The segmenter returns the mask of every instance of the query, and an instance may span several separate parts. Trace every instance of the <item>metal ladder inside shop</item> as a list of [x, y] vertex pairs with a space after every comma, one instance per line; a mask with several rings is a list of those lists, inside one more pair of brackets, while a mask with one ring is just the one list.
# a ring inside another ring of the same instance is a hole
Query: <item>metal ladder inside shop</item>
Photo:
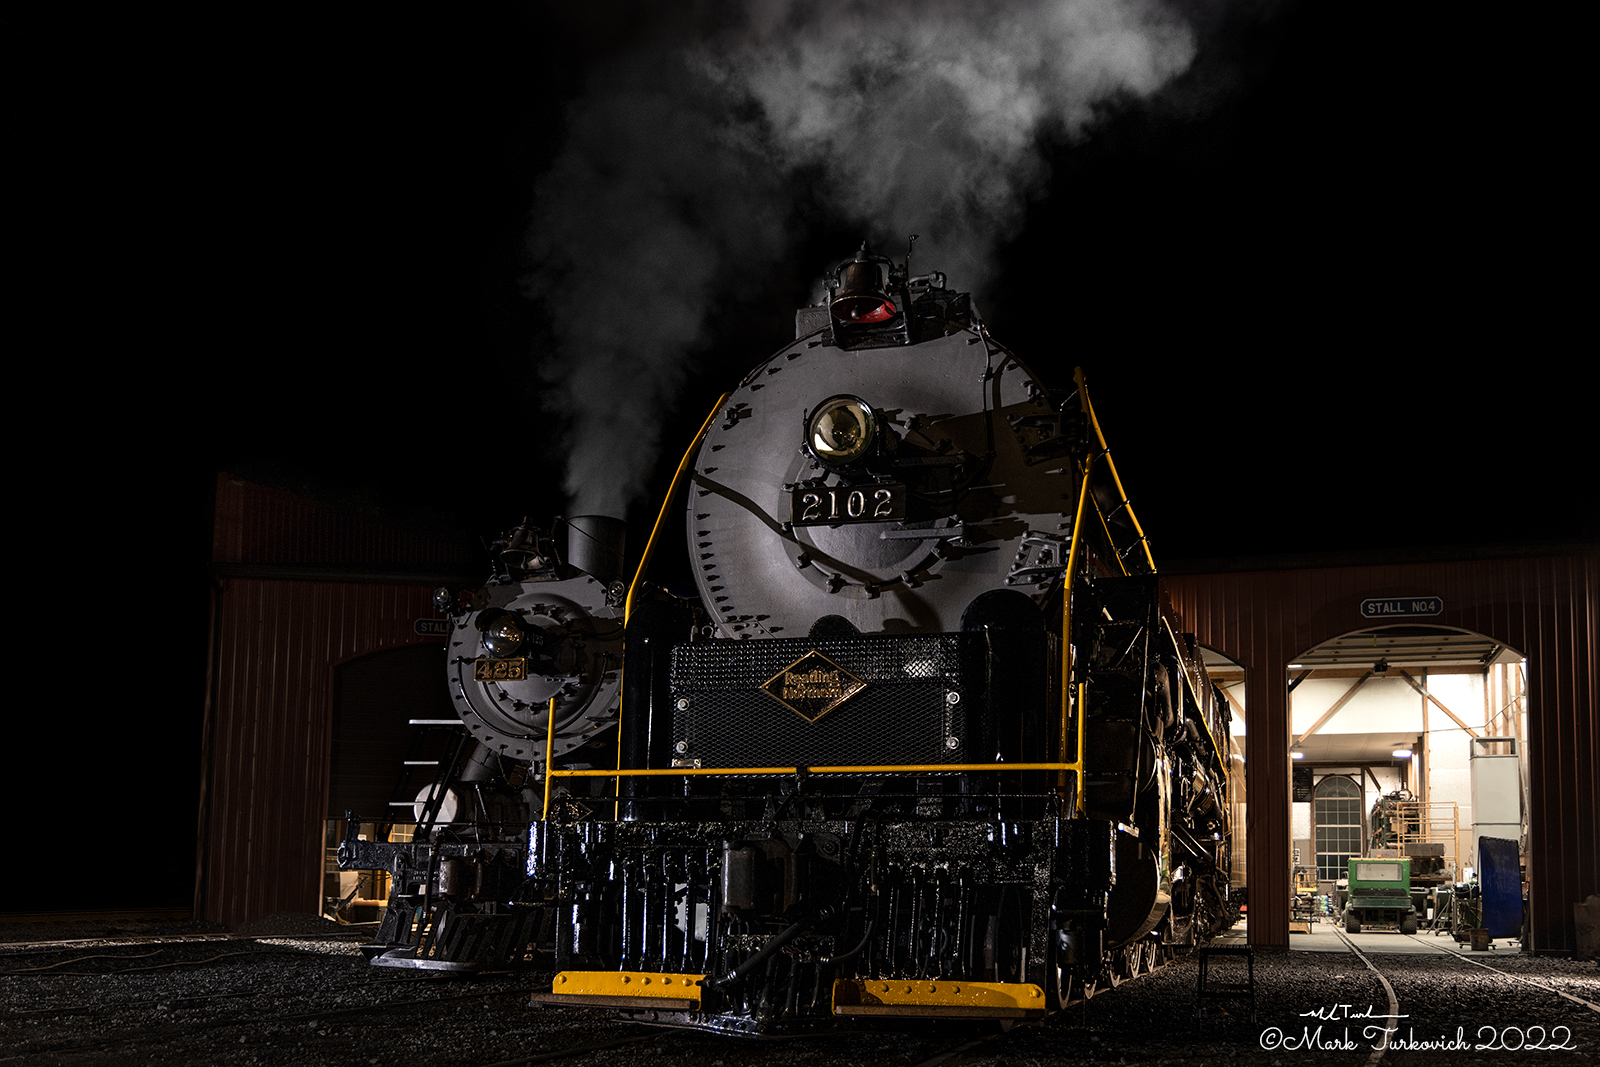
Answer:
[[[389, 803], [391, 822], [418, 823], [420, 832], [431, 831], [443, 800], [443, 795], [460, 759], [466, 736], [462, 723], [458, 720], [418, 720], [410, 720], [413, 733]], [[415, 812], [415, 803], [431, 787], [430, 800], [420, 819]]]

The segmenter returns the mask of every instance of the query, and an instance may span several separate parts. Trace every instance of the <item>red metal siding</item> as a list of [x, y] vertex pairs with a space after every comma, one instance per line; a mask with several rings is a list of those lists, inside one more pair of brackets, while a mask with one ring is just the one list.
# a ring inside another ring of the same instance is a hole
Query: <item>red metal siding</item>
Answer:
[[1252, 944], [1287, 947], [1289, 884], [1287, 665], [1298, 655], [1331, 638], [1373, 625], [1358, 614], [1361, 599], [1434, 594], [1444, 599], [1444, 613], [1427, 622], [1482, 633], [1520, 652], [1529, 660], [1530, 886], [1531, 933], [1535, 950], [1569, 950], [1575, 945], [1572, 905], [1600, 889], [1600, 853], [1596, 839], [1600, 808], [1596, 777], [1600, 761], [1600, 733], [1595, 729], [1600, 686], [1595, 664], [1600, 633], [1600, 556], [1593, 555], [1168, 577], [1165, 582], [1175, 607], [1201, 642], [1246, 665], [1249, 692], [1246, 752], [1249, 797], [1247, 838]]
[[218, 584], [216, 683], [209, 737], [200, 911], [205, 918], [231, 924], [282, 911], [321, 911], [323, 837], [330, 741], [332, 668], [341, 662], [379, 649], [438, 641], [416, 636], [412, 621], [435, 616], [430, 587], [223, 578]]
[[421, 531], [402, 530], [351, 508], [309, 499], [283, 490], [253, 484], [224, 473], [218, 475], [212, 559], [215, 563], [380, 565], [469, 563], [475, 571], [482, 567], [483, 549], [476, 539]]

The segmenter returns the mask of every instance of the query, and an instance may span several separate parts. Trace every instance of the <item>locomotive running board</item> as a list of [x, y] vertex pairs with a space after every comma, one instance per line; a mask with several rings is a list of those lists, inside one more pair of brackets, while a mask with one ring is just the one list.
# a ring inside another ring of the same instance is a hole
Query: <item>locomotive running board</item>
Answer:
[[835, 981], [833, 988], [833, 1014], [839, 1016], [862, 1016], [1018, 1019], [1042, 1018], [1046, 1014], [1043, 990], [1035, 984], [997, 983], [954, 981], [898, 981], [841, 979]]
[[551, 993], [534, 993], [530, 1003], [553, 1006], [575, 1006], [697, 1011], [701, 1008], [700, 983], [707, 977], [702, 974], [674, 974], [650, 972], [582, 971], [562, 971], [554, 977]]

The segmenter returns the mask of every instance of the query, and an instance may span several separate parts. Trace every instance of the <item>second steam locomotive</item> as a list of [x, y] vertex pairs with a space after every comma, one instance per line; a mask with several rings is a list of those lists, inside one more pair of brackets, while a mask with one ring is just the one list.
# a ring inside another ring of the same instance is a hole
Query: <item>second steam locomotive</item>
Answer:
[[1229, 710], [1159, 591], [1154, 566], [1105, 445], [1080, 372], [1073, 392], [1056, 395], [988, 333], [967, 295], [863, 248], [832, 273], [826, 302], [798, 311], [795, 340], [753, 369], [713, 410], [675, 479], [699, 595], [679, 598], [623, 573], [619, 543], [604, 520], [578, 520], [563, 563], [537, 533], [522, 528], [506, 542], [495, 576], [470, 604], [443, 598], [452, 615], [450, 688], [472, 740], [460, 762], [485, 783], [514, 764], [516, 785], [463, 787], [454, 822], [440, 819], [441, 792], [419, 798], [423, 827], [405, 847], [346, 841], [347, 865], [387, 865], [397, 874], [381, 956], [445, 966], [535, 945], [553, 953], [557, 973], [543, 1003], [610, 1007], [643, 1021], [768, 1036], [889, 1018], [1032, 1019], [1151, 969], [1177, 948], [1210, 938], [1230, 923]]

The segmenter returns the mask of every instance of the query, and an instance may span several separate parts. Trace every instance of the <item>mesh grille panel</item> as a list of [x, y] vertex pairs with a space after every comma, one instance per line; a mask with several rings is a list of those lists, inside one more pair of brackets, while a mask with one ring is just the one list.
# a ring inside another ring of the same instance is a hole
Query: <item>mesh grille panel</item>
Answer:
[[[675, 705], [687, 699], [687, 708], [674, 708], [673, 741], [689, 745], [678, 757], [700, 760], [703, 766], [807, 766], [968, 762], [965, 699], [952, 704], [947, 694], [962, 696], [958, 634], [881, 636], [812, 641], [807, 639], [712, 642], [675, 648], [672, 663], [672, 692]], [[865, 688], [813, 722], [762, 689], [763, 684], [814, 650], [863, 681]]]

